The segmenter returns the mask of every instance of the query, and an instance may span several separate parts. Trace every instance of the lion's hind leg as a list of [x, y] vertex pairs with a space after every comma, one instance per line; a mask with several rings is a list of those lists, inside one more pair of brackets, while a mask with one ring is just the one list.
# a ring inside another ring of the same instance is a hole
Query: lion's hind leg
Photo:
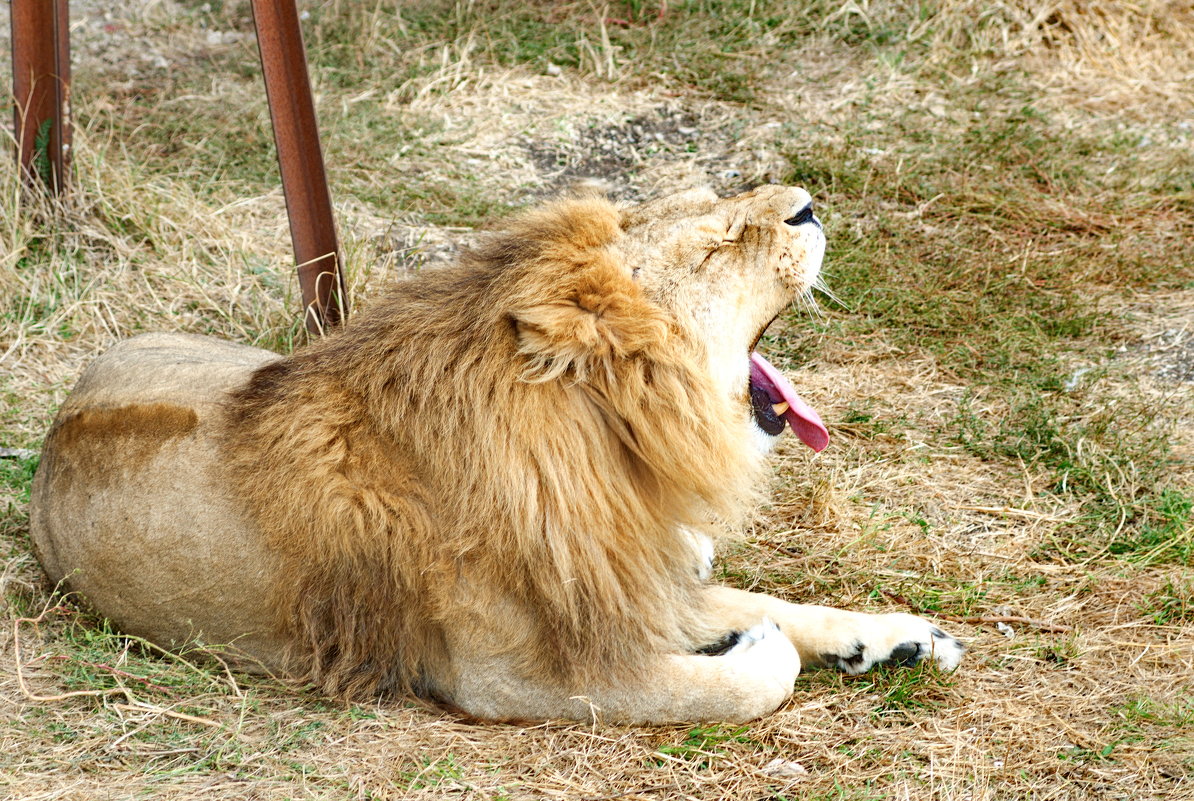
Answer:
[[770, 596], [719, 586], [707, 587], [707, 601], [711, 618], [718, 625], [731, 630], [764, 616], [776, 622], [781, 630], [792, 641], [805, 667], [830, 667], [852, 674], [862, 673], [878, 665], [913, 665], [931, 658], [941, 669], [952, 670], [958, 666], [965, 651], [964, 645], [932, 622], [910, 614], [867, 614], [819, 606], [792, 604]]

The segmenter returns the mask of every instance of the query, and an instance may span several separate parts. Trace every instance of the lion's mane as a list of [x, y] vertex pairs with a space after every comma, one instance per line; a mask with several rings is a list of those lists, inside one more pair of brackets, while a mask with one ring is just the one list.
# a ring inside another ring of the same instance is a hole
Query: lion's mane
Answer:
[[299, 673], [330, 694], [356, 696], [399, 692], [434, 693], [432, 678], [451, 668], [445, 632], [462, 619], [515, 609], [532, 623], [522, 639], [508, 647], [523, 657], [523, 670], [574, 685], [626, 676], [650, 653], [688, 647], [695, 636], [698, 578], [687, 529], [708, 529], [713, 519], [734, 520], [750, 498], [757, 474], [731, 401], [713, 389], [700, 339], [676, 312], [645, 296], [614, 248], [622, 234], [620, 212], [604, 199], [576, 197], [526, 215], [451, 268], [432, 270], [402, 283], [342, 331], [261, 369], [228, 402], [222, 443], [234, 484], [282, 566], [271, 593], [279, 627], [289, 637]]

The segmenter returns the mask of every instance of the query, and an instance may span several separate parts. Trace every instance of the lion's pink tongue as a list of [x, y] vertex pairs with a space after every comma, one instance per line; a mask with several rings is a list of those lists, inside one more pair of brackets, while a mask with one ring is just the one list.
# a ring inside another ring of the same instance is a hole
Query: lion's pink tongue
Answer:
[[787, 379], [757, 352], [752, 352], [750, 358], [751, 363], [750, 374], [751, 383], [764, 389], [768, 394], [774, 403], [787, 402], [790, 406], [783, 416], [800, 440], [818, 453], [827, 446], [829, 439], [828, 432], [817, 412], [803, 401]]

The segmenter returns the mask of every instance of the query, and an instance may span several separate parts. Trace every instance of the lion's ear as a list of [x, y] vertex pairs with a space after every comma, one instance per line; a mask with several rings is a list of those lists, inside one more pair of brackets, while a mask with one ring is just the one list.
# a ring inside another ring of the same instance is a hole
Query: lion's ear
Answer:
[[668, 337], [668, 327], [665, 315], [661, 309], [644, 298], [636, 285], [612, 264], [609, 269], [593, 271], [603, 275], [588, 275], [566, 294], [519, 310], [513, 314], [519, 351], [530, 359], [522, 378], [531, 381], [547, 381], [565, 374], [582, 381], [599, 365], [614, 369], [616, 361], [641, 355], [659, 346]]

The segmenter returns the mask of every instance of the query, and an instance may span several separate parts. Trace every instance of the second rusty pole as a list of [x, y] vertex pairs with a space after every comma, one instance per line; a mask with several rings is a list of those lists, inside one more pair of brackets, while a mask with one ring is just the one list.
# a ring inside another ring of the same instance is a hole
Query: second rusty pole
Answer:
[[294, 0], [251, 0], [295, 256], [307, 330], [314, 335], [341, 321], [347, 310], [347, 299], [333, 214], [319, 138], [298, 16]]

